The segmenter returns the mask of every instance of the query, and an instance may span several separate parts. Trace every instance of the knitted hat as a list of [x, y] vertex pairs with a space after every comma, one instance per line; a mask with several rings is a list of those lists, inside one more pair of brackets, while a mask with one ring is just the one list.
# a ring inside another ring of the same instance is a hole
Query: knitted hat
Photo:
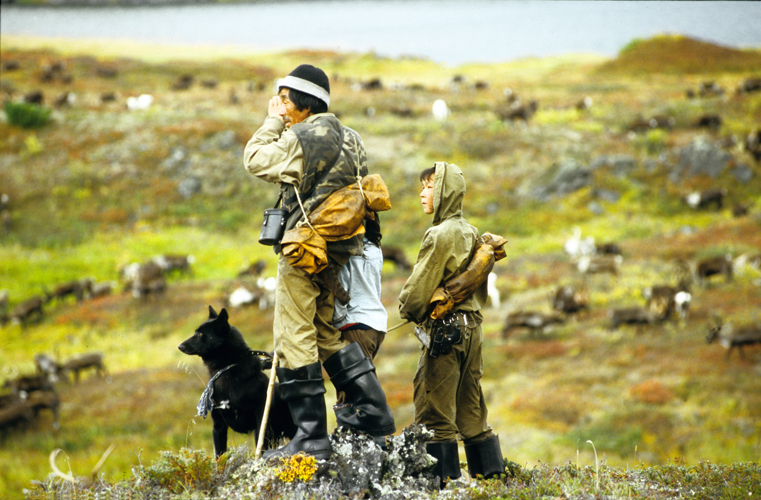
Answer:
[[300, 91], [320, 99], [328, 105], [330, 104], [330, 89], [328, 77], [324, 71], [312, 65], [306, 64], [302, 64], [292, 71], [289, 75], [284, 78], [279, 80], [277, 84], [278, 91], [283, 87]]

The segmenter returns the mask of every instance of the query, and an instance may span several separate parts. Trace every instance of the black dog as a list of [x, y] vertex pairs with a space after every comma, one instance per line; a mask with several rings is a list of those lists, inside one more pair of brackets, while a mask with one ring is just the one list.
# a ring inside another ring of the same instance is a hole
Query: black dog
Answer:
[[[193, 336], [179, 345], [179, 350], [186, 354], [200, 356], [208, 368], [210, 380], [198, 406], [198, 415], [205, 417], [210, 410], [213, 422], [213, 440], [216, 456], [220, 456], [226, 451], [228, 427], [239, 433], [253, 433], [257, 438], [263, 416], [269, 379], [263, 370], [262, 361], [257, 353], [249, 348], [239, 330], [229, 324], [227, 311], [223, 308], [219, 314], [209, 305], [209, 319], [198, 327]], [[297, 431], [286, 403], [280, 399], [276, 384], [274, 388], [265, 437], [265, 447], [273, 446], [281, 437], [292, 438]]]

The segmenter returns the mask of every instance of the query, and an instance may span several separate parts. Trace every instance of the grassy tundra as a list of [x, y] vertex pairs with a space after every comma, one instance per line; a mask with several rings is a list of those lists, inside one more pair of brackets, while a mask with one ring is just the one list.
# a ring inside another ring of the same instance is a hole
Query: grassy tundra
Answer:
[[[209, 303], [218, 309], [239, 283], [238, 271], [263, 258], [265, 276], [274, 276], [276, 260], [270, 249], [256, 244], [262, 212], [278, 198], [273, 188], [245, 174], [241, 166], [242, 146], [263, 120], [274, 80], [304, 61], [319, 65], [330, 74], [335, 113], [364, 137], [373, 171], [381, 174], [391, 189], [393, 209], [383, 216], [384, 245], [401, 247], [411, 259], [428, 221], [419, 208], [417, 173], [439, 159], [459, 164], [467, 175], [466, 215], [482, 230], [506, 236], [508, 258], [496, 265], [501, 307], [485, 309], [484, 389], [505, 456], [523, 467], [508, 498], [599, 492], [617, 496], [648, 497], [631, 471], [635, 468], [676, 496], [686, 490], [742, 498], [758, 491], [761, 448], [761, 351], [749, 345], [745, 358], [726, 358], [721, 346], [704, 342], [713, 316], [740, 322], [761, 322], [761, 276], [751, 264], [737, 268], [732, 281], [717, 279], [692, 288], [689, 315], [660, 323], [611, 330], [607, 312], [614, 307], [644, 306], [643, 288], [661, 283], [674, 285], [698, 259], [725, 254], [750, 257], [761, 253], [761, 165], [742, 143], [761, 124], [761, 92], [736, 92], [749, 77], [761, 77], [761, 53], [722, 48], [676, 36], [631, 42], [616, 59], [576, 56], [446, 68], [427, 61], [323, 52], [253, 54], [135, 45], [67, 44], [65, 50], [41, 40], [2, 37], [2, 90], [5, 102], [18, 103], [29, 93], [41, 90], [48, 123], [38, 127], [13, 125], [8, 106], [0, 124], [0, 195], [6, 194], [0, 231], [0, 290], [8, 290], [9, 308], [75, 278], [119, 282], [119, 268], [162, 254], [193, 254], [193, 273], [171, 275], [165, 292], [141, 301], [122, 291], [76, 303], [70, 300], [44, 304], [42, 318], [23, 327], [10, 322], [1, 328], [0, 366], [5, 378], [34, 372], [34, 354], [47, 353], [62, 361], [90, 351], [102, 351], [109, 375], [56, 384], [61, 402], [59, 431], [46, 411], [26, 427], [1, 431], [0, 489], [13, 496], [49, 474], [49, 454], [60, 447], [59, 468], [86, 475], [112, 444], [114, 450], [98, 470], [106, 483], [134, 479], [133, 468], [161, 461], [161, 451], [200, 450], [212, 456], [211, 423], [192, 416], [206, 379], [202, 364], [176, 350], [204, 318]], [[389, 334], [376, 365], [400, 430], [413, 420], [411, 384], [419, 350], [408, 326]], [[545, 332], [517, 332], [503, 340], [501, 333], [507, 313], [523, 310], [551, 311], [550, 299], [557, 286], [585, 286], [590, 308]], [[576, 226], [599, 242], [616, 241], [625, 254], [617, 274], [580, 274], [563, 248]], [[252, 349], [271, 349], [272, 310], [247, 307], [229, 310]], [[723, 168], [715, 175], [690, 172], [684, 154], [700, 140]], [[392, 325], [399, 323], [396, 298], [407, 275], [389, 264], [384, 274], [384, 298]], [[691, 209], [682, 199], [686, 194], [715, 187], [727, 189], [722, 208]], [[506, 120], [510, 95], [539, 104], [528, 120]], [[570, 189], [548, 190], [569, 169], [584, 181]], [[450, 117], [441, 123], [430, 114], [435, 99], [447, 101]], [[153, 95], [148, 109], [128, 111], [127, 98]], [[705, 115], [719, 115], [720, 126], [704, 129], [695, 125]], [[230, 446], [251, 444], [249, 436], [231, 435]], [[747, 205], [749, 214], [734, 217], [736, 204]], [[669, 120], [651, 128], [646, 122], [661, 115]], [[592, 106], [576, 106], [587, 96]], [[380, 89], [366, 84], [379, 78]], [[591, 465], [603, 460], [602, 472]]]

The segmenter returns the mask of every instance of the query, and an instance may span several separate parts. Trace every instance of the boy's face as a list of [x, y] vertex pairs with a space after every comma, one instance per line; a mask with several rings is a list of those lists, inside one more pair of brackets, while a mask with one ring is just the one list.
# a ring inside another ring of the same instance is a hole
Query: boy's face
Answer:
[[433, 200], [434, 176], [432, 175], [427, 179], [422, 182], [423, 189], [420, 194], [422, 207], [425, 214], [431, 215], [434, 211]]

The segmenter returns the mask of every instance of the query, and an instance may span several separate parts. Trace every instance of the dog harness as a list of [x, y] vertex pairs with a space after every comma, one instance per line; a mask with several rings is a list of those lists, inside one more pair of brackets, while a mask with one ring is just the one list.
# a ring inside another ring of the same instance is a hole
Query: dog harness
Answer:
[[212, 398], [214, 389], [213, 385], [216, 379], [220, 377], [223, 373], [236, 365], [237, 364], [231, 364], [217, 372], [209, 381], [201, 396], [201, 397], [197, 406], [197, 416], [201, 416], [205, 419], [207, 415], [214, 407]]

